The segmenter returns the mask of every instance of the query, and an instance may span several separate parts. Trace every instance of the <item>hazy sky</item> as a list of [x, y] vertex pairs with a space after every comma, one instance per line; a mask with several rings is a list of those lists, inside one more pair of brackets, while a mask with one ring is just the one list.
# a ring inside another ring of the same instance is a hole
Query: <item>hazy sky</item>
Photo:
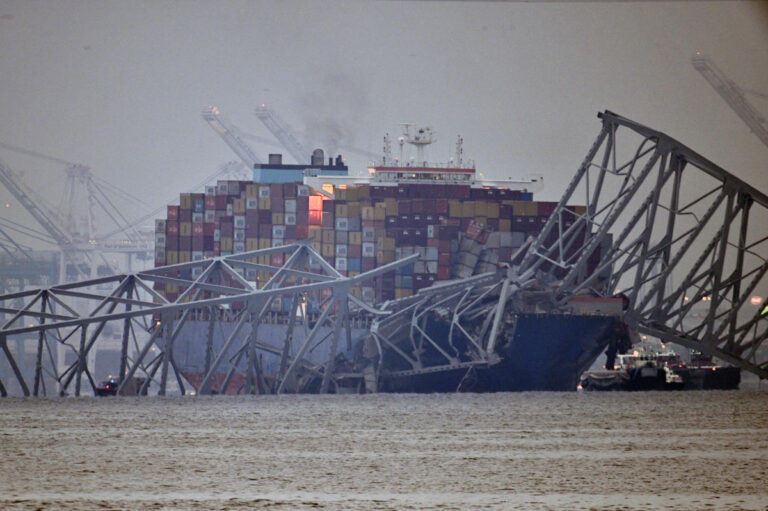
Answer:
[[[319, 142], [323, 131], [340, 132], [344, 143], [379, 153], [384, 132], [398, 133], [401, 121], [432, 125], [439, 138], [432, 151], [433, 159], [446, 159], [457, 134], [464, 136], [466, 154], [489, 179], [542, 173], [546, 184], [539, 199], [557, 200], [600, 129], [595, 114], [606, 108], [672, 135], [764, 192], [768, 192], [768, 151], [689, 63], [693, 53], [700, 50], [743, 88], [768, 93], [768, 7], [760, 2], [574, 2], [224, 1], [0, 1], [0, 141], [89, 165], [95, 174], [158, 207], [236, 156], [199, 117], [203, 106], [215, 105], [246, 133], [269, 136], [252, 112], [262, 101], [274, 107], [298, 132], [310, 131]], [[62, 167], [0, 150], [0, 157], [53, 201], [57, 196]], [[363, 171], [366, 160], [348, 153], [352, 172]], [[768, 99], [748, 96], [767, 118]], [[3, 208], [4, 218], [24, 219], [11, 208]], [[134, 218], [151, 208], [142, 206], [125, 212]], [[253, 144], [264, 156], [277, 147]], [[0, 201], [15, 204], [3, 188]]]

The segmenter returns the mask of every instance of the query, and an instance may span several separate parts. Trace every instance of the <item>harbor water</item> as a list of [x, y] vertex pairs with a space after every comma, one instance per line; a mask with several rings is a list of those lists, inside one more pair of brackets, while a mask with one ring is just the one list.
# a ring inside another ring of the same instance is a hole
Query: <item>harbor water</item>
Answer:
[[333, 510], [408, 509], [573, 509], [577, 510], [652, 509], [768, 509], [768, 390], [621, 393], [533, 393], [401, 395], [318, 395], [113, 398], [0, 399], [0, 509], [107, 509], [329, 509]]

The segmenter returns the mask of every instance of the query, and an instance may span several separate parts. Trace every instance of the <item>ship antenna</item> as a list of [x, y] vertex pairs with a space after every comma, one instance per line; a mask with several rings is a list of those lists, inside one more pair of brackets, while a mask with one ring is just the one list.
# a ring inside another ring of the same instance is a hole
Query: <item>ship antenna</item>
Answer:
[[456, 144], [456, 152], [455, 159], [457, 163], [457, 168], [462, 168], [463, 164], [463, 159], [462, 161], [463, 153], [463, 139], [459, 134]]

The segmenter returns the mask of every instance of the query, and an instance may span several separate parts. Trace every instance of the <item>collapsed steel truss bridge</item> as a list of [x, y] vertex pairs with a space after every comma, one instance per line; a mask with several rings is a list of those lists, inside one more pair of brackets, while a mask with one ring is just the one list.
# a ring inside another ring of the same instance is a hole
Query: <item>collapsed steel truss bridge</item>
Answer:
[[[119, 393], [143, 393], [152, 382], [161, 396], [172, 388], [187, 393], [178, 344], [198, 329], [196, 340], [184, 349], [196, 351], [203, 363], [198, 393], [225, 392], [237, 374], [242, 378], [241, 392], [291, 392], [301, 390], [301, 382], [314, 379], [318, 393], [338, 390], [346, 377], [365, 382], [366, 391], [375, 391], [383, 373], [415, 374], [492, 365], [498, 362], [498, 345], [509, 340], [507, 329], [510, 316], [525, 308], [567, 314], [569, 299], [579, 295], [606, 297], [622, 295], [629, 305], [622, 318], [632, 330], [711, 355], [768, 379], [768, 319], [763, 308], [751, 302], [752, 293], [766, 289], [768, 234], [768, 196], [668, 136], [610, 112], [601, 113], [601, 131], [539, 236], [531, 239], [498, 271], [436, 284], [410, 297], [373, 306], [352, 295], [350, 288], [415, 261], [416, 254], [354, 277], [343, 277], [306, 242], [0, 296], [0, 313], [6, 315], [0, 328], [0, 349], [12, 371], [15, 386], [23, 396], [82, 394], [84, 378], [94, 393], [97, 386], [89, 357], [109, 333], [119, 347]], [[401, 359], [396, 370], [379, 364], [352, 374], [339, 353], [352, 351], [355, 335], [383, 355], [385, 351]], [[427, 319], [435, 314], [447, 319], [450, 328], [447, 344], [428, 330]], [[154, 288], [156, 283], [177, 286], [184, 291], [172, 303]], [[282, 267], [256, 262], [279, 252], [287, 256]], [[34, 374], [25, 374], [18, 361], [32, 355]], [[465, 353], [460, 354], [453, 341], [462, 337]], [[274, 361], [271, 373], [262, 363], [265, 355]], [[0, 394], [8, 395], [6, 384], [0, 380]], [[535, 305], [520, 298], [537, 295]], [[219, 325], [227, 325], [225, 333], [214, 334]], [[276, 299], [290, 304], [275, 308]], [[427, 350], [438, 357], [425, 360]]]

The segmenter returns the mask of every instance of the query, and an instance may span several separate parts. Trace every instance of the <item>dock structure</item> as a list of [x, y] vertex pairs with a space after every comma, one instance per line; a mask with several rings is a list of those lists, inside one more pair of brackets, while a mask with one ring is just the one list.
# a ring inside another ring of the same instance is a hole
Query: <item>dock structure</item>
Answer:
[[[80, 394], [98, 391], [90, 356], [106, 338], [119, 339], [118, 394], [143, 393], [150, 387], [163, 396], [172, 388], [185, 395], [190, 380], [179, 358], [181, 349], [196, 350], [204, 365], [196, 385], [198, 394], [237, 392], [250, 393], [380, 391], [393, 379], [453, 373], [452, 390], [471, 390], [478, 373], [498, 365], [503, 354], [514, 351], [524, 315], [548, 314], [563, 319], [589, 315], [577, 310], [591, 299], [620, 302], [620, 320], [633, 331], [710, 355], [763, 378], [768, 378], [768, 316], [763, 305], [753, 303], [752, 295], [767, 288], [768, 236], [755, 226], [768, 219], [768, 196], [667, 135], [610, 112], [602, 112], [600, 132], [542, 230], [492, 271], [437, 283], [408, 296], [372, 305], [350, 294], [350, 287], [416, 262], [416, 254], [350, 277], [340, 274], [308, 241], [156, 268], [150, 270], [0, 295], [0, 350], [12, 376], [0, 380], [0, 393], [33, 396]], [[608, 337], [574, 359], [573, 368], [589, 365], [607, 345]], [[355, 367], [344, 357], [357, 349], [373, 363]], [[181, 292], [171, 300], [155, 289], [157, 283], [176, 286]], [[269, 273], [269, 280], [259, 286], [247, 278], [248, 270]], [[253, 262], [272, 254], [284, 254], [281, 266]], [[193, 329], [202, 342], [185, 342]], [[576, 200], [585, 202], [585, 209], [570, 206]], [[272, 307], [278, 298], [290, 306]], [[271, 326], [281, 323], [279, 337]], [[225, 335], [213, 335], [226, 324]]]

